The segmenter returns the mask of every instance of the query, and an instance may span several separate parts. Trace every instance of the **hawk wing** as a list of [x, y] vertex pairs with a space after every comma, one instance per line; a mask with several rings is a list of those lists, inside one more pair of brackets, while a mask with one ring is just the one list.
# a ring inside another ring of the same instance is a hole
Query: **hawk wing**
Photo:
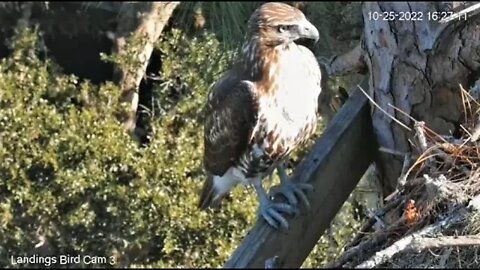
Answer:
[[254, 84], [248, 81], [241, 81], [233, 77], [227, 76], [224, 80], [220, 81], [215, 85], [210, 94], [207, 106], [207, 116], [205, 124], [204, 143], [205, 148], [204, 155], [204, 167], [212, 174], [222, 176], [237, 160], [240, 156], [247, 148], [252, 130], [256, 123], [258, 110], [258, 105], [255, 88]]

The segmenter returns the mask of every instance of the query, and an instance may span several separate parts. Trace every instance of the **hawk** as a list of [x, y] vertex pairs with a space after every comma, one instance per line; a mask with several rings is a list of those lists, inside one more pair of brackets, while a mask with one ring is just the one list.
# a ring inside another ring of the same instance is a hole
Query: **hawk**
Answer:
[[[288, 228], [288, 223], [281, 213], [292, 214], [298, 213], [296, 206], [300, 198], [309, 207], [305, 192], [313, 187], [309, 184], [294, 182], [289, 179], [284, 168], [284, 163], [292, 151], [306, 142], [315, 133], [317, 118], [317, 103], [321, 90], [321, 74], [319, 65], [312, 51], [304, 45], [306, 41], [318, 42], [319, 32], [300, 10], [287, 4], [271, 2], [261, 5], [249, 18], [246, 40], [233, 66], [210, 90], [206, 107], [206, 119], [204, 125], [204, 165], [207, 172], [207, 177], [200, 195], [199, 206], [202, 210], [211, 207], [218, 207], [222, 199], [238, 184], [253, 185], [260, 203], [258, 212], [271, 226]], [[267, 194], [262, 185], [262, 179], [271, 174], [276, 167], [282, 183]], [[287, 197], [288, 203], [275, 203], [269, 198], [279, 193]]]

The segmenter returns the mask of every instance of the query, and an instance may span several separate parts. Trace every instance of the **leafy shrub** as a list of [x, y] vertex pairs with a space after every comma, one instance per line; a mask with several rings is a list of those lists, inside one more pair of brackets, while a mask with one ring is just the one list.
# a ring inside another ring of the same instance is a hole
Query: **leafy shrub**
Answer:
[[[203, 75], [215, 71], [205, 67], [211, 58], [205, 57], [207, 50], [212, 57], [220, 54], [219, 44], [209, 35], [180, 50], [176, 44], [164, 43], [163, 48], [168, 56], [164, 61], [165, 79], [185, 73], [181, 80], [192, 86], [192, 94], [177, 102], [175, 114], [155, 120], [152, 142], [145, 148], [138, 147], [124, 132], [114, 116], [118, 109], [119, 89], [110, 82], [99, 87], [87, 82], [79, 82], [75, 76], [62, 74], [59, 68], [49, 60], [42, 61], [37, 56], [37, 32], [19, 28], [10, 45], [14, 55], [0, 61], [0, 176], [2, 180], [0, 184], [0, 266], [10, 265], [10, 256], [77, 254], [101, 256], [118, 256], [117, 262], [122, 265], [143, 265], [171, 267], [192, 266], [220, 266], [243, 235], [244, 231], [253, 221], [255, 211], [254, 200], [242, 205], [230, 204], [219, 214], [200, 212], [196, 209], [197, 193], [203, 178], [201, 163], [201, 124], [199, 117], [208, 86], [213, 78]], [[191, 62], [184, 59], [196, 54], [200, 55]], [[177, 61], [184, 64], [180, 66], [168, 66]], [[225, 61], [220, 60], [217, 69], [221, 69]], [[237, 196], [248, 196], [238, 189]]]

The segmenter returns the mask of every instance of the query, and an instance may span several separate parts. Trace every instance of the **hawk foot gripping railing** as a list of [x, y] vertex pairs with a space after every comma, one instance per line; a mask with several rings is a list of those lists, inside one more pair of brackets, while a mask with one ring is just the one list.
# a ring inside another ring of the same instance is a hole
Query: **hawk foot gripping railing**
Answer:
[[306, 181], [312, 184], [315, 190], [308, 195], [311, 205], [310, 212], [301, 207], [301, 214], [295, 218], [287, 218], [290, 226], [289, 231], [275, 230], [260, 219], [249, 232], [227, 262], [224, 268], [262, 268], [274, 261], [274, 268], [283, 268], [290, 267], [299, 268], [316, 244], [369, 166], [373, 162], [377, 148], [373, 132], [368, 101], [364, 94], [357, 89], [331, 121], [321, 137], [316, 142], [309, 154], [297, 167], [294, 174], [296, 181]]

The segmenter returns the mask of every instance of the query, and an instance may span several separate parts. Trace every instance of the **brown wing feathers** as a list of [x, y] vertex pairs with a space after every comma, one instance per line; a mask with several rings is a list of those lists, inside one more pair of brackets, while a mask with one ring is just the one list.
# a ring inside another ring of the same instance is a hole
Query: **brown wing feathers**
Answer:
[[233, 165], [235, 161], [247, 148], [249, 136], [255, 124], [257, 113], [256, 101], [248, 83], [241, 82], [232, 87], [225, 85], [221, 88], [215, 90], [211, 103], [213, 105], [210, 113], [206, 120], [204, 142], [205, 147], [204, 162], [205, 168], [210, 172], [216, 175], [222, 175]]
[[204, 147], [204, 165], [207, 171], [207, 178], [204, 184], [200, 195], [199, 206], [202, 210], [210, 206], [217, 207], [213, 199], [216, 194], [214, 190], [213, 175], [223, 176], [230, 167], [234, 165], [239, 156], [247, 149], [249, 137], [256, 122], [258, 108], [251, 84], [244, 82], [234, 82], [230, 80], [225, 80], [213, 87], [212, 95], [207, 105], [207, 118], [205, 124]]

